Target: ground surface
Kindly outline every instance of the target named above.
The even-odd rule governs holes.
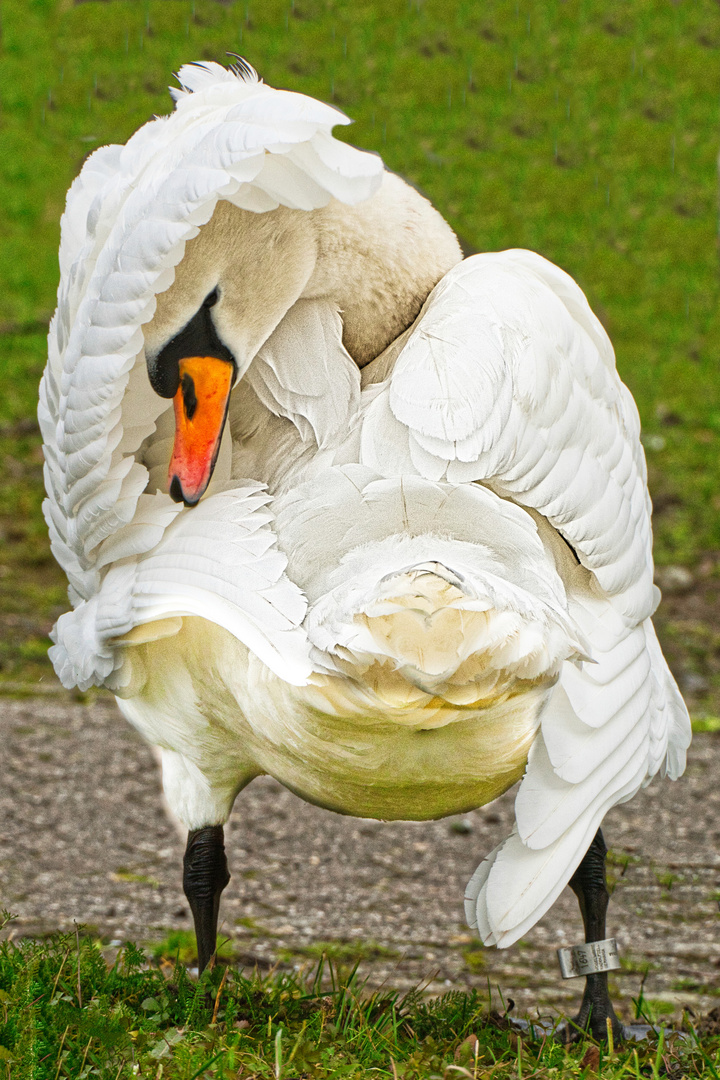
[[[222,901],[223,933],[232,939],[238,963],[265,967],[279,960],[290,965],[319,956],[321,942],[339,960],[359,959],[371,983],[404,987],[428,978],[430,991],[489,983],[515,1002],[518,1013],[532,1014],[536,1006],[572,1009],[581,992],[581,981],[561,983],[554,948],[581,940],[581,925],[574,898],[568,889],[548,916],[518,945],[504,952],[485,950],[464,925],[462,899],[465,883],[481,857],[505,835],[512,817],[512,792],[484,811],[439,822],[385,824],[342,817],[305,804],[265,777],[242,792],[226,834],[232,879]],[[76,920],[107,941],[160,939],[192,926],[180,883],[183,841],[163,811],[158,774],[151,752],[119,715],[110,698],[83,706],[59,695],[24,700],[0,699],[0,738],[3,749],[3,780],[0,801],[0,904],[20,916],[11,928],[16,936],[71,929]],[[619,940],[625,968],[613,975],[614,993],[628,1019],[645,975],[644,994],[658,1015],[688,1007],[706,1012],[720,996],[720,937],[717,926],[720,891],[720,789],[716,779],[720,762],[720,735],[703,733],[695,737],[685,778],[677,784],[659,782],[605,819],[615,885],[608,928]]]

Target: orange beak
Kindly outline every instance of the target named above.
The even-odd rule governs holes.
[[[176,434],[168,475],[168,491],[176,502],[184,502],[186,506],[196,506],[209,484],[218,454],[228,408],[229,397],[235,372],[233,364],[215,357],[190,357],[179,360],[179,387],[174,399]]]

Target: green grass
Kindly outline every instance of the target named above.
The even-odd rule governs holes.
[[[467,969],[472,972],[481,972],[487,967],[487,955],[485,949],[478,940],[472,944],[463,948],[462,953],[464,963]]]
[[[715,733],[720,732],[720,717],[712,716],[702,716],[693,719],[693,732],[710,732]]]
[[[323,958],[308,973],[243,974],[220,963],[196,982],[176,960],[177,952],[158,956],[162,967],[152,966],[141,950],[128,943],[108,964],[98,944],[78,935],[0,943],[0,1076],[9,1080],[85,1080],[94,1077],[122,1080],[137,1076],[169,1080],[272,1078],[279,1080],[381,1077],[423,1080],[565,1078],[596,1076],[607,1079],[714,1076],[720,1068],[720,1042],[716,1035],[687,1039],[668,1030],[635,1047],[597,1048],[588,1040],[567,1049],[539,1031],[517,1034],[504,1015],[490,1008],[486,994],[453,992],[429,1002],[417,989],[404,994],[391,990],[366,991],[356,967],[340,979],[332,963]],[[650,1017],[664,1014],[666,1002],[650,1002]]]
[[[717,171],[720,10],[711,0],[661,5],[652,0],[493,0],[481,5],[472,0],[282,0],[216,3],[211,0],[119,0],[73,4],[71,0],[5,0],[2,9],[3,81],[0,196],[0,328],[5,376],[0,411],[0,527],[6,541],[0,572],[0,679],[13,685],[49,677],[44,635],[64,605],[64,579],[51,561],[40,514],[41,470],[37,431],[32,422],[38,381],[44,361],[44,325],[55,303],[58,227],[66,190],[87,153],[102,143],[124,141],[146,118],[170,110],[166,86],[181,63],[198,58],[224,60],[227,49],[245,53],[268,82],[332,100],[356,121],[341,137],[380,152],[388,164],[421,187],[469,243],[481,251],[522,245],[540,251],[576,276],[611,333],[621,373],[637,398],[644,426],[656,513],[657,559],[664,563],[693,563],[720,545],[720,408],[717,391],[720,332]]]
[[[157,963],[167,958],[184,965],[197,964],[197,947],[195,933],[191,931],[181,930],[175,930],[169,932],[163,939],[147,946],[147,952]],[[220,960],[230,962],[234,958],[236,950],[231,942],[218,938],[217,954]]]
[[[318,960],[324,956],[339,969],[351,967],[367,960],[392,959],[400,958],[401,954],[398,950],[384,946],[375,941],[352,940],[354,941],[322,941],[314,942],[306,946],[296,948],[293,952],[286,954],[288,960],[300,957]]]

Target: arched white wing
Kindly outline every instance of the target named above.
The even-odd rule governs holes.
[[[542,513],[575,550],[581,563],[593,572],[602,588],[632,622],[649,615],[657,604],[652,584],[650,509],[637,412],[631,396],[618,377],[609,340],[578,286],[564,273],[533,252],[513,251],[473,256],[451,270],[431,293],[363,427],[362,461],[381,472],[394,469],[399,456],[409,468],[432,480],[445,477],[452,482],[480,481],[509,499]]]
[[[569,612],[582,638],[589,642],[594,663],[564,664],[560,681],[545,712],[516,801],[516,826],[511,836],[480,866],[467,888],[467,915],[487,944],[511,945],[547,910],[572,875],[609,807],[630,797],[662,767],[674,778],[682,773],[690,737],[689,717],[659,648],[650,619],[659,595],[652,583],[650,508],[636,407],[616,372],[610,342],[576,283],[556,267],[531,252],[513,251],[472,257],[449,272],[433,292],[401,349],[393,347],[364,373],[366,407],[360,433],[360,461],[385,475],[418,474],[430,479],[481,483],[532,512],[567,587]],[[559,536],[572,548],[580,562],[579,567]]]
[[[186,243],[211,216],[219,197],[258,211],[284,205],[308,210],[324,205],[333,197],[354,203],[370,196],[380,183],[383,167],[380,159],[335,141],[330,134],[332,125],[348,121],[333,108],[303,96],[266,87],[255,78],[245,81],[215,64],[183,67],[179,78],[188,91],[179,92],[175,113],[144,125],[124,147],[106,147],[91,157],[71,190],[63,223],[58,308],[51,324],[48,363],[41,387],[39,415],[46,451],[47,517],[54,553],[70,578],[74,599],[91,597],[100,584],[93,552],[107,536],[130,521],[147,482],[147,470],[132,457],[167,402],[152,395],[142,369],[132,404],[125,399],[134,366],[143,367],[142,325],[154,315],[156,293],[169,286]],[[126,429],[129,414],[133,430]]]
[[[331,128],[348,120],[335,109],[306,97],[264,86],[251,70],[227,71],[215,63],[182,67],[174,114],[148,122],[123,146],[104,147],[91,156],[70,191],[62,226],[58,306],[50,327],[48,362],[40,388],[39,418],[44,441],[47,498],[44,507],[53,553],[68,575],[72,604],[91,599],[100,589],[105,571],[98,561],[102,544],[134,521],[149,472],[134,456],[169,403],[152,392],[145,369],[142,326],[154,316],[156,294],[170,285],[186,244],[210,218],[220,197],[257,212],[283,205],[307,210],[323,206],[333,197],[353,204],[370,196],[381,183],[383,167],[380,159],[332,139]],[[136,546],[155,543],[176,511],[168,495],[156,497],[152,504],[152,523],[142,516],[134,533]]]

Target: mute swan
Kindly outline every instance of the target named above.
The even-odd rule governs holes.
[[[264,85],[244,62],[229,71],[211,62],[181,68],[174,114],[145,124],[125,145],[104,147],[91,156],[69,192],[60,248],[61,279],[38,408],[46,454],[46,514],[54,554],[67,572],[73,609],[56,624],[51,658],[65,686],[105,685],[116,694],[122,712],[162,754],[164,789],[171,809],[189,831],[183,882],[195,919],[201,970],[214,952],[220,895],[228,879],[222,831],[238,792],[256,775],[268,772],[308,801],[363,817],[429,819],[484,805],[520,778],[514,831],[480,866],[468,886],[465,910],[486,944],[509,946],[538,920],[569,881],[579,897],[588,942],[604,938],[606,905],[602,817],[660,771],[680,776],[690,736],[688,716],[654,636],[650,513],[637,411],[616,373],[612,347],[577,284],[538,255],[517,250],[462,259],[454,234],[424,198],[384,168],[379,158],[333,140],[331,128],[347,120],[330,106]],[[603,1036],[608,1018],[619,1033],[603,973],[589,977],[577,1024]]]

